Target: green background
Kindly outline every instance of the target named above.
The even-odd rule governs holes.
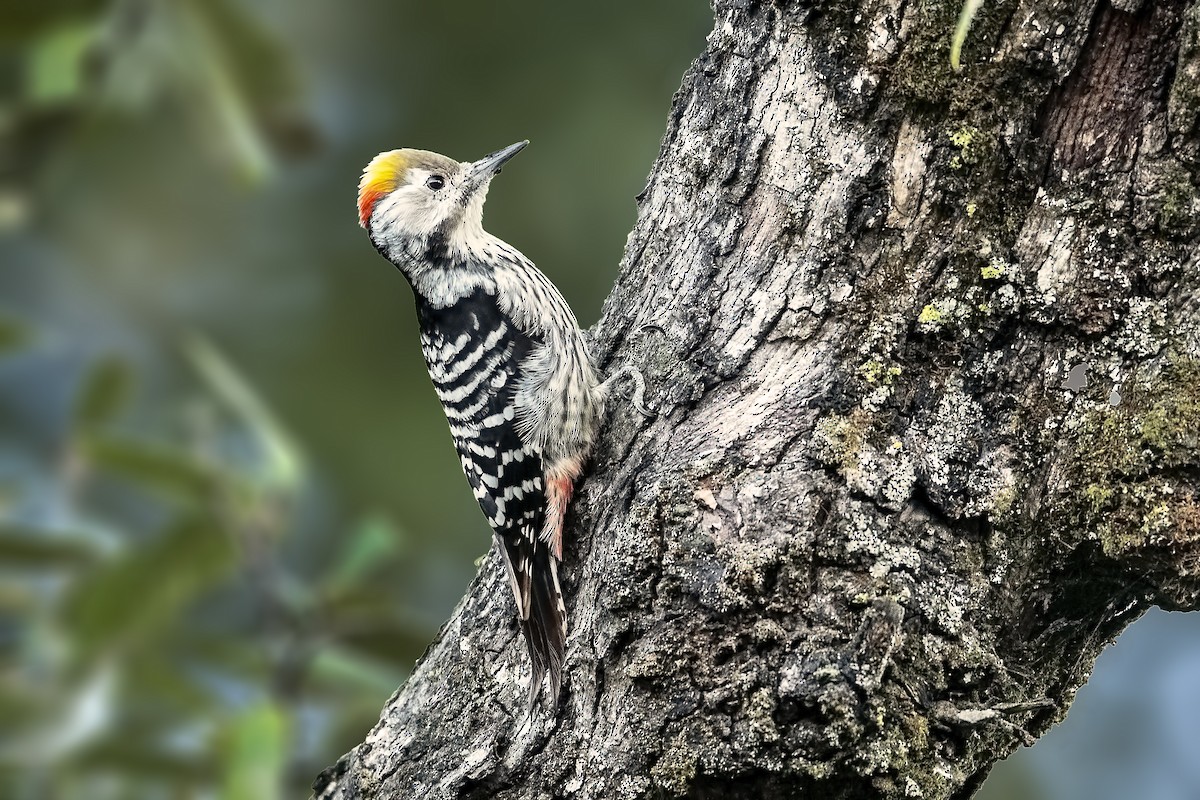
[[[487,227],[529,254],[561,288],[585,326],[593,323],[608,292],[681,75],[711,27],[710,9],[696,2],[285,2],[281,0],[54,0],[0,5],[0,798],[301,798],[317,772],[359,741],[466,587],[491,539],[460,471],[417,347],[411,295],[400,275],[376,255],[355,220],[355,188],[361,167],[378,151],[412,145],[469,160],[525,137],[533,141],[491,188]],[[1163,643],[1198,641],[1195,619],[1158,615],[1134,631],[1143,642],[1117,652],[1131,666],[1102,669],[1065,726],[989,780],[984,797],[1131,797],[1190,797],[1200,779],[1155,742],[1196,741],[1197,683],[1170,677],[1196,674],[1198,647],[1170,654]],[[1159,687],[1160,700],[1129,691]]]

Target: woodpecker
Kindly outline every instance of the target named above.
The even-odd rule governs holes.
[[[468,482],[491,528],[505,566],[531,662],[530,709],[536,704],[548,675],[550,708],[558,703],[567,632],[566,615],[558,573],[562,552],[563,522],[576,480],[593,448],[611,383],[626,374],[635,379],[634,403],[641,409],[642,376],[626,367],[601,383],[572,310],[552,282],[521,252],[482,228],[483,207],[492,178],[529,142],[524,140],[472,162],[461,162],[428,150],[400,149],[378,154],[365,168],[358,189],[358,218],[375,248],[405,276],[415,296],[422,351]]]

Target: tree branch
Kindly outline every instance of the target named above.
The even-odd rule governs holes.
[[[571,628],[563,703],[556,718],[521,722],[528,670],[495,554],[366,741],[318,779],[317,792],[337,798],[970,797],[994,763],[1062,717],[1102,647],[1149,606],[1195,609],[1200,585],[1200,176],[1200,4],[1173,0],[1114,5],[1037,0],[984,4],[964,45],[961,74],[949,69],[948,44],[959,5],[861,1],[818,5],[720,1],[713,34],[680,88],[617,283],[594,337],[603,365],[640,364],[662,415],[651,421],[619,403],[571,515],[564,571]]]

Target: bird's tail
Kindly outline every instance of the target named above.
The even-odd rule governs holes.
[[[566,613],[557,571],[557,561],[546,546],[535,537],[517,534],[497,536],[516,603],[521,630],[528,649],[531,665],[529,708],[531,712],[542,692],[544,678],[548,675],[550,690],[545,707],[552,710],[556,707],[560,691],[566,640]]]

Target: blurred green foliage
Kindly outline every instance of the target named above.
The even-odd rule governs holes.
[[[58,526],[8,515],[0,527],[0,556],[4,577],[0,614],[5,636],[0,665],[0,758],[4,784],[19,797],[97,797],[182,796],[204,796],[220,786],[222,798],[268,798],[296,794],[334,750],[359,737],[383,698],[399,683],[430,631],[404,620],[386,591],[386,561],[400,550],[401,533],[377,518],[343,523],[326,572],[302,581],[281,560],[279,544],[295,525],[299,496],[311,480],[302,454],[249,385],[219,352],[198,338],[187,346],[209,414],[185,442],[151,440],[120,430],[132,378],[128,364],[113,358],[94,363],[75,395],[69,430],[53,480],[64,501]],[[93,491],[128,492],[128,512],[94,517],[86,499]]]

